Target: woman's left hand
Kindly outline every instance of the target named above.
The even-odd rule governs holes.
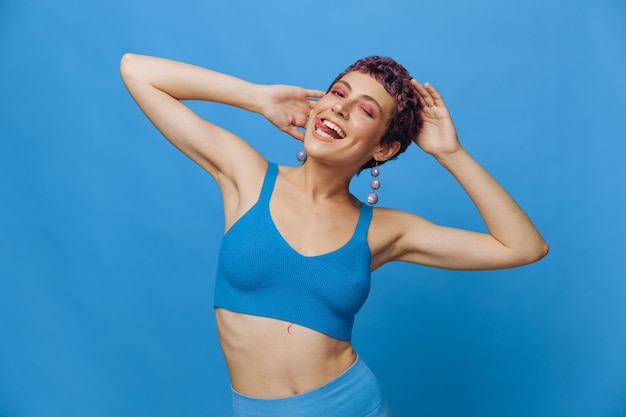
[[[411,83],[417,94],[422,107],[420,111],[420,115],[422,122],[422,127],[414,141],[422,150],[436,157],[449,155],[454,153],[462,148],[459,142],[456,131],[449,112],[440,94],[433,86],[428,83],[421,85],[417,80],[413,79]]]

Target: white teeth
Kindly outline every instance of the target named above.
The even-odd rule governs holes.
[[[323,120],[323,124],[336,131],[340,138],[345,138],[345,134],[341,128],[340,128],[335,124],[328,120]]]
[[[318,128],[316,129],[316,133],[323,137],[332,139],[336,139],[335,138]]]

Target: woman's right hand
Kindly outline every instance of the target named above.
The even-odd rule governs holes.
[[[260,87],[259,96],[258,112],[279,129],[299,140],[304,140],[304,132],[297,127],[305,127],[307,122],[310,111],[314,106],[317,99],[323,96],[325,92],[319,90],[305,89],[300,87],[285,85],[264,85]]]

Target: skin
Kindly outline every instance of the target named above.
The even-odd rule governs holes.
[[[394,100],[376,80],[367,74],[349,73],[327,93],[284,85],[257,85],[233,77],[183,63],[158,58],[129,54],[122,58],[121,73],[128,90],[145,114],[170,142],[202,167],[218,182],[222,195],[226,231],[257,201],[268,162],[244,140],[200,117],[179,100],[207,100],[231,105],[263,115],[278,128],[303,142],[308,155],[306,163],[297,167],[281,166],[270,202],[270,214],[282,236],[298,252],[307,256],[319,255],[339,248],[350,239],[359,215],[359,200],[349,193],[349,183],[359,167],[372,158],[382,162],[394,156],[399,147],[398,143],[380,145],[380,139],[392,115]],[[547,254],[548,246],[526,215],[506,192],[462,147],[442,97],[433,86],[412,80],[422,106],[423,127],[414,141],[423,151],[431,155],[456,178],[477,207],[488,229],[487,234],[436,225],[414,214],[386,208],[375,208],[367,237],[372,256],[371,270],[391,261],[404,261],[444,268],[470,270],[507,268],[534,262]],[[215,310],[219,337],[234,389],[246,395],[271,398],[292,395],[318,387],[341,373],[353,363],[355,356],[351,343],[333,338],[298,325],[279,320],[236,313],[219,308]],[[317,130],[323,120],[330,120],[346,134],[342,139],[330,139]],[[306,126],[306,134],[296,128]]]

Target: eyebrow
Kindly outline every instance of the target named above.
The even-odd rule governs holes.
[[[361,95],[361,97],[368,101],[373,102],[378,108],[382,115],[383,112],[382,108],[380,105],[377,101],[376,99],[371,96],[367,95]],[[337,82],[342,84],[351,92],[352,92],[352,88],[350,84],[347,82],[343,80],[338,80]]]

